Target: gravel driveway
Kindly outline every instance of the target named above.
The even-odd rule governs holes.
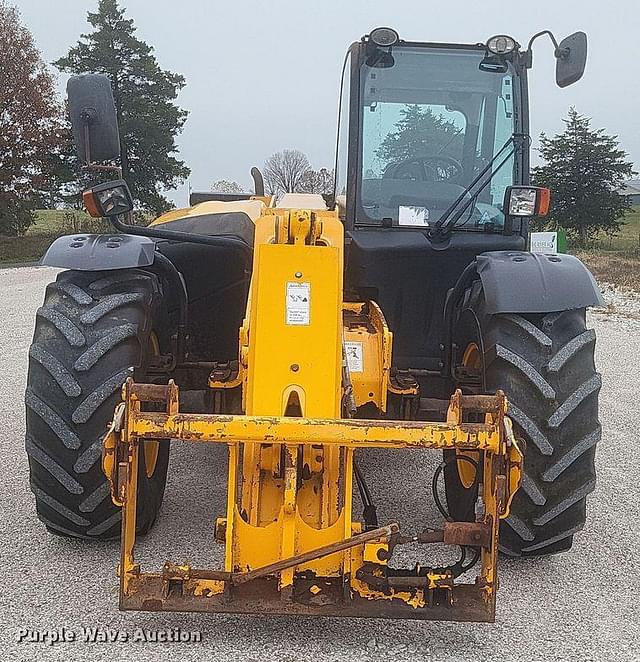
[[[590,323],[598,332],[597,364],[603,375],[601,414],[604,433],[597,457],[598,485],[589,502],[588,522],[569,553],[545,559],[520,561],[502,560],[496,625],[369,620],[313,619],[279,617],[122,613],[117,611],[117,581],[114,574],[119,545],[78,542],[48,535],[35,516],[24,449],[24,391],[28,349],[36,310],[41,303],[45,284],[56,276],[53,269],[30,267],[0,270],[0,296],[3,326],[0,335],[0,396],[2,403],[0,533],[2,556],[0,600],[0,659],[5,660],[231,660],[263,661],[342,660],[533,660],[640,660],[640,549],[639,536],[640,490],[640,406],[638,399],[640,364],[640,300],[608,290],[609,309],[590,313]],[[193,444],[172,452],[167,491],[159,524],[142,544],[142,559],[157,566],[167,559],[212,564],[220,561],[221,551],[212,541],[213,516],[223,509],[226,476],[224,449]],[[394,484],[395,455],[390,450],[366,461],[382,522],[396,516],[402,522],[419,512],[422,520],[436,517],[428,489],[434,458],[410,459],[416,479],[412,486],[400,479]],[[200,631],[200,643],[130,641],[143,630],[176,632],[176,627],[184,634]],[[129,635],[130,642],[85,643],[82,628],[112,629]],[[21,630],[59,632],[58,636],[76,636],[76,641],[56,643],[18,641]]]

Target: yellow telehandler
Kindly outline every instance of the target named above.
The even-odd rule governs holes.
[[[547,213],[550,191],[529,185],[527,77],[535,35],[524,52],[512,38],[502,34],[476,45],[408,42],[390,28],[377,28],[350,47],[343,66],[334,193],[266,195],[260,172],[253,168],[254,194],[193,194],[190,208],[171,211],[144,227],[131,224],[132,195],[122,178],[95,185],[83,194],[90,215],[109,218],[117,232],[103,235],[78,234],[55,240],[42,262],[65,269],[47,289],[44,305],[38,310],[26,392],[27,448],[38,515],[51,533],[82,538],[121,538],[120,608],[132,610],[272,613],[488,621],[495,620],[498,550],[517,557],[566,551],[585,520],[585,498],[594,486],[594,449],[600,433],[597,408],[600,379],[593,364],[594,333],[585,327],[585,309],[602,301],[592,276],[576,257],[527,252],[529,218]],[[225,548],[224,568],[197,568],[169,561],[152,572],[143,571],[134,556],[135,537],[150,530],[161,508],[171,443],[174,453],[182,443],[224,444],[228,450],[226,507],[211,530]],[[356,461],[359,451],[372,448],[441,453],[431,486],[443,522],[435,528],[417,520],[409,532],[379,516],[366,477]],[[121,149],[111,85],[107,77],[88,73],[68,81],[69,105],[78,153],[93,171],[112,170]],[[546,31],[556,47],[557,83],[563,87],[581,78],[586,58],[586,36],[578,32],[559,43]],[[403,545],[420,545],[421,558],[443,545],[459,548],[459,560],[443,566],[435,562],[399,569],[393,553]],[[355,492],[365,508],[361,519],[353,514]]]

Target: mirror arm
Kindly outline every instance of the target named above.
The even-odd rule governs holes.
[[[91,118],[91,114],[88,109],[81,114],[84,121],[83,127],[85,146],[85,162],[84,169],[91,171],[101,171],[116,172],[120,176],[117,178],[122,178],[122,170],[120,166],[104,165],[93,163],[91,159],[90,142],[90,131],[89,127]]]
[[[90,142],[89,119],[89,115],[83,112],[84,124],[83,128],[85,143],[85,161],[88,167],[91,163]]]
[[[559,50],[559,45],[553,33],[549,30],[542,30],[542,31],[535,33],[528,42],[527,48],[524,54],[525,58],[525,65],[528,70],[532,67],[533,55],[532,47],[535,40],[541,36],[548,35],[553,44],[555,49],[554,54],[556,58],[565,57],[568,55],[568,49]]]

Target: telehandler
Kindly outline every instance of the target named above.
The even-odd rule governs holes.
[[[493,621],[495,617],[498,551],[523,558],[568,550],[585,520],[585,499],[595,485],[594,450],[600,435],[597,401],[601,380],[594,367],[594,333],[585,326],[585,308],[603,303],[593,277],[575,256],[527,252],[529,220],[549,209],[549,190],[530,186],[527,78],[535,38],[547,34],[555,46],[557,84],[562,88],[581,78],[586,62],[586,34],[578,32],[558,43],[548,30],[533,36],[525,50],[505,34],[471,45],[406,42],[391,28],[377,28],[350,47],[343,66],[333,195],[266,195],[259,170],[253,169],[254,195],[192,194],[191,207],[168,212],[144,228],[131,223],[132,195],[122,178],[97,184],[83,194],[88,213],[111,220],[114,234],[77,234],[56,239],[42,263],[65,269],[49,287],[37,316],[26,390],[27,447],[38,516],[53,534],[90,539],[121,538],[120,605],[121,609],[392,617],[423,619]],[[168,561],[154,572],[144,572],[134,557],[135,536],[149,532],[159,512],[166,480],[170,443],[223,443],[228,449],[227,503],[211,532],[225,547],[224,568],[197,568]],[[418,521],[410,532],[379,516],[357,454],[370,448],[442,453],[432,480],[433,497],[444,521],[437,528]],[[77,152],[92,171],[109,173],[122,150],[110,81],[99,73],[71,77],[67,89]],[[392,561],[395,549],[409,543],[431,559],[443,545],[459,548],[459,559],[447,565],[433,561],[399,569]],[[355,493],[365,508],[361,519],[353,515]],[[423,476],[414,476],[416,489],[425,489]]]

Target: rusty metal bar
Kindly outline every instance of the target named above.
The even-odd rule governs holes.
[[[130,395],[138,400],[142,402],[165,403],[169,400],[171,393],[171,389],[166,385],[143,383],[133,383],[133,381],[127,380],[127,385],[130,389]]]
[[[125,610],[174,611],[213,613],[305,615],[315,618],[320,617],[395,618],[427,620],[493,622],[495,617],[495,592],[488,597],[481,586],[465,584],[454,585],[449,591],[454,605],[445,596],[422,608],[417,608],[400,600],[372,600],[353,594],[348,600],[344,597],[344,577],[330,577],[322,579],[322,601],[314,601],[310,589],[318,584],[318,579],[297,579],[293,600],[283,600],[276,581],[266,577],[232,588],[231,598],[227,595],[197,596],[188,591],[163,594],[163,580],[161,575],[141,574],[129,594],[120,596],[120,608]]]
[[[230,582],[234,585],[244,584],[259,578],[301,565],[328,555],[346,550],[361,544],[374,541],[389,540],[392,534],[397,533],[399,529],[397,524],[393,523],[386,526],[362,533],[340,541],[333,543],[293,556],[245,573],[232,573]]]
[[[488,549],[491,544],[491,526],[482,522],[444,522],[443,540],[444,544],[453,545],[481,546]]]
[[[321,444],[355,448],[364,447],[393,448],[457,448],[475,450],[484,450],[495,453],[499,451],[500,434],[498,426],[479,423],[434,423],[410,421],[394,421],[393,426],[387,421],[357,419],[312,419],[285,417],[232,416],[208,414],[169,414],[153,412],[131,412],[129,435],[142,439],[179,439],[187,441],[207,442],[280,443],[311,445]]]

